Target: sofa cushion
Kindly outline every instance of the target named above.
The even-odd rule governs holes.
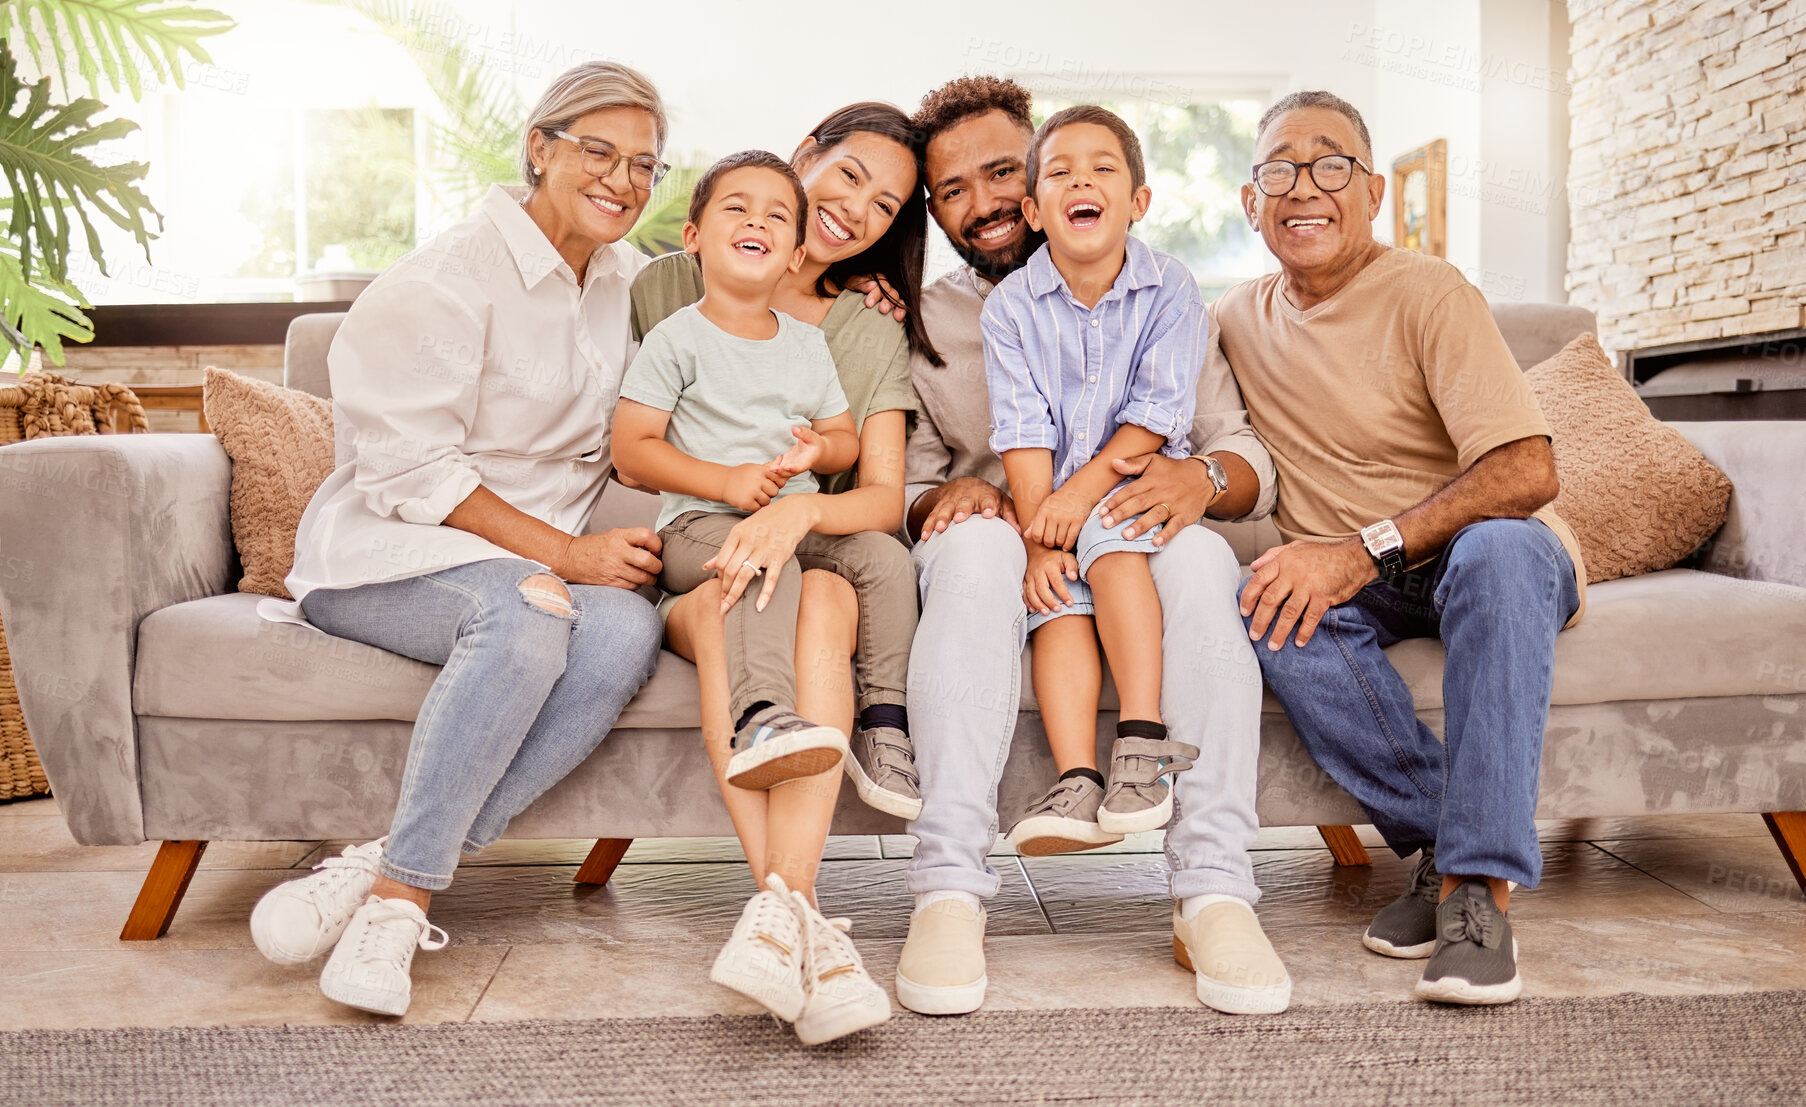
[[[1580,334],[1597,334],[1596,318],[1592,310],[1572,304],[1520,303],[1494,300],[1488,302],[1494,320],[1521,370],[1527,370],[1553,356]]]
[[[1693,551],[1723,525],[1732,489],[1730,480],[1677,430],[1655,419],[1624,377],[1610,364],[1595,338],[1586,333],[1526,375],[1550,426],[1561,490],[1553,507],[1575,532],[1591,583],[1668,568]]]
[[[322,398],[208,366],[202,401],[207,422],[233,462],[230,498],[230,527],[244,570],[238,590],[290,599],[284,581],[292,567],[297,527],[309,501],[334,467],[333,423],[329,403]]]
[[[334,636],[310,626],[268,621],[257,615],[257,597],[247,595],[220,595],[179,604],[154,612],[140,624],[132,706],[137,715],[185,718],[265,720],[413,720],[439,668]],[[699,727],[694,666],[664,650],[652,681],[631,701],[616,724],[623,727]]]
[[[1747,581],[1689,570],[1671,570],[1597,586],[1586,622],[1558,637],[1553,702],[1563,705],[1806,692],[1806,589]],[[305,626],[262,620],[252,596],[227,594],[175,605],[147,616],[139,632],[133,708],[138,715],[184,718],[272,720],[413,720],[438,669]],[[617,725],[624,727],[692,727],[700,725],[693,666],[667,651],[662,653],[653,679],[627,707]],[[1443,648],[1438,640],[1400,642],[1388,652],[1423,711],[1441,710]],[[1025,653],[1022,708],[1036,711]],[[1102,709],[1117,709],[1116,691],[1106,672]],[[1281,712],[1269,691],[1262,709]]]
[[[1699,571],[1675,569],[1607,582],[1589,588],[1587,619],[1557,637],[1552,703],[1559,705],[1777,694],[1806,691],[1806,589],[1737,579]],[[1441,708],[1442,643],[1422,638],[1397,644],[1387,653],[1412,690],[1418,709]]]

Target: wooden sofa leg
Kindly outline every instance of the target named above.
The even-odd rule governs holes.
[[[575,876],[574,882],[579,884],[602,885],[608,881],[632,843],[633,839],[614,839],[602,838],[597,840]]]
[[[1331,852],[1336,866],[1369,866],[1373,862],[1353,828],[1345,826],[1317,826],[1320,834]]]
[[[1764,813],[1763,817],[1780,850],[1802,891],[1806,893],[1806,811]]]
[[[146,941],[158,939],[166,933],[208,844],[205,840],[163,841],[120,936],[123,941]]]

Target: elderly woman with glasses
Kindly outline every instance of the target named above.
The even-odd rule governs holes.
[[[514,816],[588,757],[653,670],[662,630],[653,605],[638,593],[661,569],[658,538],[648,528],[582,533],[611,473],[609,428],[630,349],[630,287],[647,260],[624,240],[667,167],[659,158],[668,127],[659,94],[641,74],[616,63],[586,63],[557,77],[533,110],[520,146],[524,188],[493,187],[473,214],[386,270],[353,305],[329,351],[339,466],[312,499],[299,528],[288,587],[298,602],[286,612],[326,631],[442,667],[417,716],[388,836],[329,859],[314,874],[266,893],[251,917],[254,942],[272,961],[294,964],[331,952],[319,982],[327,998],[373,1012],[400,1016],[409,1007],[411,956],[448,940],[425,916],[432,892],[449,886],[459,857],[494,842]]]

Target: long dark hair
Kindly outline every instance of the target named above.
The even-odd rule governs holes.
[[[916,162],[917,182],[885,234],[857,255],[831,263],[817,283],[817,295],[833,296],[848,280],[863,276],[882,276],[902,299],[908,314],[904,324],[910,349],[925,356],[936,368],[945,364],[928,337],[919,312],[927,228],[926,191],[924,185],[923,145],[908,116],[894,105],[870,101],[851,104],[830,114],[809,132],[816,142],[800,151],[793,163],[800,172],[804,162],[827,151],[855,133],[870,133],[895,141],[911,152]]]

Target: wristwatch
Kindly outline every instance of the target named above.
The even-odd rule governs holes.
[[[1405,555],[1402,537],[1393,519],[1385,519],[1363,528],[1359,533],[1364,547],[1378,568],[1381,581],[1388,583],[1393,581],[1405,570]]]
[[[1211,455],[1193,455],[1193,459],[1201,461],[1205,466],[1214,488],[1212,503],[1226,493],[1229,487],[1229,481],[1226,471],[1220,462]]]

